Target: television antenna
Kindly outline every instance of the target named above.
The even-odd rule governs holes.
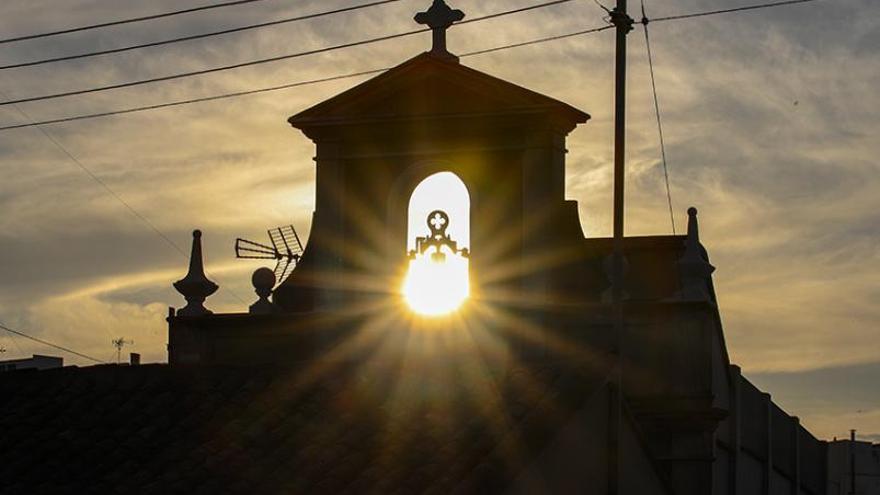
[[[127,340],[123,337],[121,337],[112,340],[112,345],[116,348],[117,352],[117,364],[121,363],[121,353],[124,346],[129,345],[133,345],[135,341],[131,340]]]
[[[303,253],[303,247],[296,231],[292,224],[267,230],[272,246],[240,238],[236,239],[235,247],[236,257],[240,259],[273,259],[277,262],[274,271],[276,280],[279,284],[287,277],[300,260]]]

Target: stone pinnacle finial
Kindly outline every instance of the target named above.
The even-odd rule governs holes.
[[[687,237],[685,241],[685,252],[678,261],[682,288],[679,295],[681,299],[692,301],[707,301],[711,300],[709,285],[710,278],[715,269],[704,256],[703,249],[700,243],[696,208],[692,207],[688,208],[688,222]]]
[[[213,313],[202,305],[206,298],[214,293],[219,288],[217,284],[207,278],[204,271],[201,243],[201,230],[194,230],[189,270],[186,276],[172,285],[186,299],[187,305],[176,313],[181,316],[196,316]]]
[[[698,210],[692,206],[687,209],[688,219],[688,232],[687,236],[688,242],[694,242],[698,243],[699,241],[698,223],[697,218]]]
[[[443,0],[434,0],[431,6],[427,11],[416,14],[414,19],[417,23],[426,25],[432,29],[433,37],[433,44],[430,53],[439,56],[452,59],[457,61],[459,58],[447,51],[446,40],[446,30],[456,22],[461,21],[466,15],[460,10],[450,8]]]

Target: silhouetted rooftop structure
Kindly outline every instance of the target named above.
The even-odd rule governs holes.
[[[597,375],[585,369],[552,367],[523,369],[502,378],[488,374],[473,358],[413,363],[393,360],[365,369],[360,362],[343,363],[319,380],[308,380],[308,367],[248,367],[173,368],[166,365],[121,366],[109,365],[31,373],[11,373],[0,376],[0,433],[4,447],[0,456],[0,472],[6,490],[16,493],[185,493],[339,493],[494,492],[507,485],[556,434],[557,425],[567,423],[588,397],[578,392],[598,386]],[[532,394],[517,389],[529,382]]]
[[[55,368],[63,366],[63,358],[59,357],[33,354],[30,358],[9,359],[0,361],[0,372],[5,371],[9,371],[29,369],[46,369]]]
[[[437,0],[415,19],[433,29],[433,49],[289,118],[288,122],[316,144],[316,202],[309,239],[292,272],[277,282],[271,269],[259,268],[252,278],[258,300],[240,313],[212,314],[203,303],[218,287],[205,276],[199,230],[194,232],[189,272],[175,286],[188,303],[169,315],[168,365],[102,366],[0,375],[0,440],[11,448],[0,452],[0,477],[13,492],[238,493],[604,493],[617,483],[619,494],[658,495],[823,495],[827,493],[827,447],[741,375],[728,357],[708,253],[700,241],[696,208],[689,209],[687,236],[625,237],[624,321],[618,334],[609,295],[612,240],[583,235],[577,202],[565,199],[566,137],[590,115],[569,105],[460,64],[446,46],[446,29],[464,15]],[[439,263],[454,255],[466,260],[469,298],[458,310],[438,319],[419,316],[404,304],[400,288],[411,262],[422,254]],[[408,213],[418,186],[440,174],[451,174],[469,198],[468,212],[453,219],[445,208],[430,204],[427,236],[410,229]],[[453,239],[445,229],[460,222],[469,224],[469,239]],[[267,259],[281,260],[275,238]]]

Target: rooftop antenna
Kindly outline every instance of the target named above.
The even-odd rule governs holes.
[[[131,340],[127,340],[123,337],[121,337],[112,340],[112,345],[116,348],[117,352],[117,364],[121,363],[121,351],[125,345],[133,345],[135,341]]]
[[[276,280],[279,284],[286,278],[299,261],[303,253],[303,247],[296,231],[292,225],[281,226],[267,231],[272,244],[271,246],[241,238],[236,238],[235,249],[236,257],[240,259],[273,259],[277,261],[274,270]]]

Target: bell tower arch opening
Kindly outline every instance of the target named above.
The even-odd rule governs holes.
[[[401,290],[403,297],[412,310],[421,315],[437,317],[453,312],[459,308],[469,296],[470,196],[466,185],[455,173],[444,171],[428,176],[415,187],[409,199],[407,215],[407,239],[406,252],[408,265]]]

